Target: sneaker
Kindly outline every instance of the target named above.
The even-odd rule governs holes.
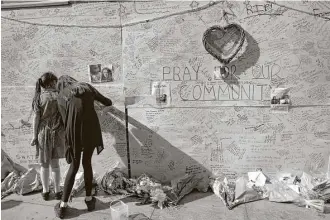
[[[88,201],[85,200],[85,202],[87,206],[88,211],[93,211],[95,209],[95,205],[96,201],[95,197],[92,197],[92,200]]]
[[[62,194],[62,192],[58,192],[54,194],[55,199],[57,200],[61,200],[63,192]]]
[[[42,196],[45,201],[48,201],[49,199],[50,192],[45,192],[47,193],[41,193]]]
[[[61,219],[63,219],[66,211],[67,207],[60,207],[61,202],[57,203],[54,208],[54,209],[56,216],[57,217]]]

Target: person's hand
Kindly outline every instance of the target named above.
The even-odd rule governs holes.
[[[31,141],[31,146],[36,146],[38,142],[38,139],[36,137],[32,139],[34,140]]]
[[[111,110],[112,106],[106,106],[102,109],[102,113],[105,114],[109,112]]]

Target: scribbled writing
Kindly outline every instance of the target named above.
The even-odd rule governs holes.
[[[238,85],[234,84],[233,85],[223,84],[201,83],[196,84],[192,85],[187,84],[180,87],[180,94],[181,100],[186,101],[226,101],[249,100],[255,100],[259,101],[268,100],[269,98],[265,96],[265,92],[269,86],[265,84],[242,84]]]

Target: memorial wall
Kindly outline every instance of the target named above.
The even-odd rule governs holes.
[[[330,150],[330,6],[329,2],[291,1],[284,2],[216,1],[157,1],[153,2],[113,2],[75,3],[69,6],[2,11],[2,85],[1,89],[2,109],[2,148],[17,162],[25,166],[36,162],[34,148],[29,145],[32,138],[33,116],[31,105],[36,80],[44,71],[52,71],[58,75],[68,74],[80,81],[90,82],[98,89],[113,100],[115,108],[107,112],[100,112],[99,117],[102,126],[105,149],[100,155],[93,157],[94,171],[100,173],[112,167],[117,161],[126,167],[129,160],[132,177],[146,172],[165,182],[185,173],[209,173],[222,172],[233,177],[260,167],[269,175],[292,169],[326,172]],[[92,77],[90,65],[111,68],[112,79],[102,81]],[[228,64],[218,60],[231,47],[238,47],[237,53]],[[125,104],[128,112],[128,142],[126,138]],[[244,36],[238,35],[231,24],[244,31]],[[65,160],[60,163],[65,167]]]

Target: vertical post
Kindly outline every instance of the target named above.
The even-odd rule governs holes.
[[[330,155],[329,153],[328,167],[327,174],[327,178],[330,179]]]
[[[125,108],[125,120],[126,132],[127,152],[127,161],[128,173],[128,177],[131,178],[131,172],[130,157],[129,142],[129,135],[128,120],[128,109],[126,105]]]

